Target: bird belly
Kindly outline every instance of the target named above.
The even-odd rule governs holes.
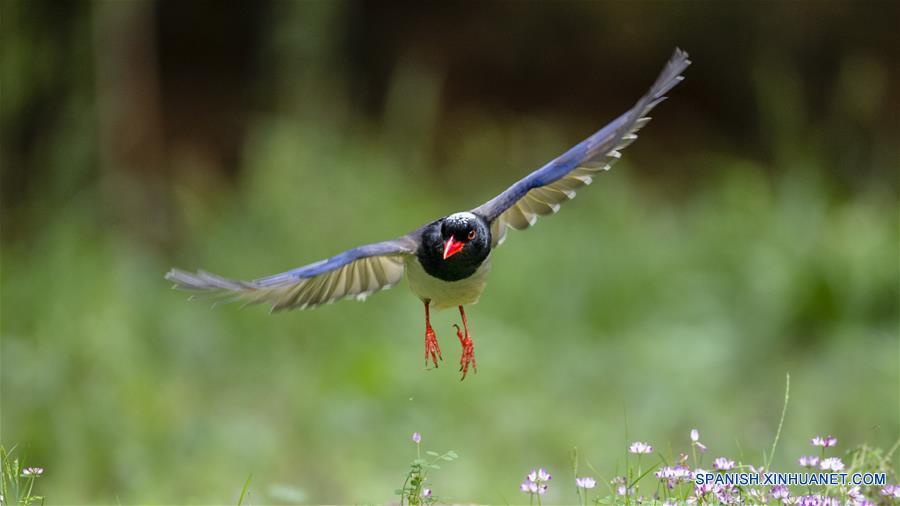
[[[472,304],[477,302],[486,284],[487,276],[490,270],[490,258],[486,259],[471,276],[457,281],[446,281],[432,276],[426,272],[415,257],[409,257],[406,261],[406,274],[410,288],[422,301],[430,301],[431,308],[440,309]]]

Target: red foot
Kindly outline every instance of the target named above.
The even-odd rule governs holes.
[[[436,337],[435,333],[430,325],[426,326],[425,349],[425,361],[426,369],[428,366],[429,355],[436,369],[438,367],[438,363],[437,359],[443,360],[441,354],[441,352]]]
[[[477,368],[474,353],[474,349],[472,341],[467,330],[465,336],[458,325],[454,325],[456,328],[458,337],[462,346],[462,353],[460,361],[460,370],[462,373],[461,381],[465,379],[470,363],[474,372],[477,373]]]

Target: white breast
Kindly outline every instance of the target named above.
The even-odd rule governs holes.
[[[490,256],[483,262],[472,276],[458,281],[445,281],[434,277],[426,273],[414,255],[406,258],[406,276],[411,289],[422,301],[431,301],[431,308],[440,309],[472,304],[477,302],[486,284],[487,276],[490,270]]]

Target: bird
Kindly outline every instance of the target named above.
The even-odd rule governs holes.
[[[491,265],[491,252],[505,241],[508,229],[524,230],[534,225],[539,217],[554,214],[581,189],[620,158],[622,150],[637,138],[637,133],[650,119],[648,113],[666,98],[666,94],[683,79],[682,73],[691,63],[687,53],[677,47],[651,88],[627,111],[561,155],[524,177],[484,204],[466,211],[456,212],[423,225],[400,237],[357,247],[319,261],[281,273],[248,281],[231,279],[200,270],[194,273],[173,268],[164,276],[178,289],[243,301],[249,304],[268,303],[272,312],[290,309],[306,309],[348,298],[363,300],[375,292],[392,287],[406,277],[411,290],[424,304],[425,330],[425,368],[431,362],[436,369],[443,359],[436,335],[430,321],[430,311],[455,307],[459,310],[462,326],[454,325],[462,350],[459,364],[460,380],[464,380],[470,368],[477,373],[474,348],[464,307],[478,301],[486,285]]]

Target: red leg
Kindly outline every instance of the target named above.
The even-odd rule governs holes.
[[[429,357],[429,355],[432,360],[436,369],[438,366],[437,358],[442,359],[441,352],[437,342],[435,333],[430,323],[430,316],[429,307],[430,301],[425,301],[425,320],[426,326],[425,349],[425,364],[427,369]]]
[[[456,324],[457,335],[463,348],[460,363],[460,371],[462,372],[462,376],[461,380],[465,379],[470,363],[474,372],[477,373],[477,368],[474,353],[474,349],[467,325],[467,321],[463,306],[459,306],[459,309],[461,316],[465,333],[464,335]]]

